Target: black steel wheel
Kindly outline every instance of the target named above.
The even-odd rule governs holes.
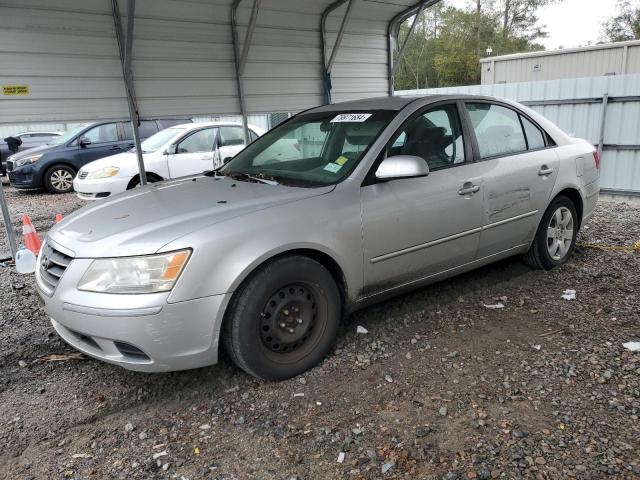
[[[262,379],[279,380],[290,378],[310,369],[324,358],[334,343],[341,315],[341,300],[339,291],[331,274],[318,262],[304,256],[288,256],[279,258],[258,269],[237,291],[227,312],[222,333],[222,340],[226,350],[237,365],[252,375]]]

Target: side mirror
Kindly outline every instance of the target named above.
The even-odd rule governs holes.
[[[429,168],[427,162],[423,159],[417,156],[401,155],[389,157],[383,160],[379,166],[375,175],[377,179],[386,181],[395,179],[423,177],[429,175]]]
[[[175,154],[176,152],[177,144],[173,144],[166,148],[163,153],[164,155],[168,155]]]
[[[88,138],[82,137],[84,138],[79,139],[78,144],[80,147],[84,148],[92,143]]]

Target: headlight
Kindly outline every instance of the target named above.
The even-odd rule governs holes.
[[[17,167],[22,166],[31,163],[33,163],[40,159],[43,155],[44,154],[36,154],[38,155],[34,155],[16,160],[13,165]]]
[[[89,173],[86,179],[98,179],[112,177],[118,174],[120,167],[110,166]]]
[[[126,294],[144,294],[170,291],[173,287],[187,262],[191,252],[190,249],[163,254],[146,256],[99,259],[94,260],[78,285],[79,290],[103,293]]]

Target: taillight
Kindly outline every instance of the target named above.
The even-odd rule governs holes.
[[[599,153],[598,151],[594,151],[593,153],[596,169],[599,169],[600,167],[601,158]]]

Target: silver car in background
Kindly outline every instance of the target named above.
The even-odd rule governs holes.
[[[323,106],[298,114],[254,142],[223,167],[205,174],[148,185],[78,210],[51,230],[37,261],[36,282],[56,332],[71,345],[93,357],[137,371],[166,371],[215,365],[222,345],[238,366],[260,379],[283,379],[298,375],[321,361],[333,346],[341,319],[355,309],[512,255],[522,255],[532,267],[550,269],[568,261],[579,229],[593,212],[599,193],[599,157],[590,143],[570,137],[534,111],[513,102],[485,97],[431,96],[420,98],[388,97]],[[284,158],[277,152],[294,143],[297,152]]]

